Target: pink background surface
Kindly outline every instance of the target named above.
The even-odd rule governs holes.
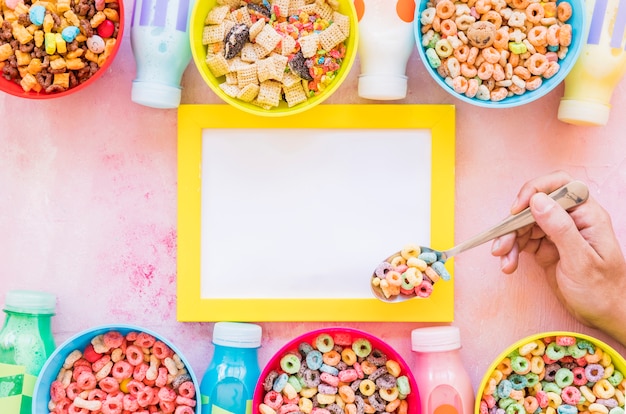
[[[190,362],[200,380],[212,356],[211,323],[181,323],[176,321],[177,111],[154,109],[137,105],[130,100],[131,83],[136,71],[127,28],[119,54],[111,68],[93,86],[70,97],[36,102],[0,94],[0,235],[0,302],[9,289],[43,289],[58,295],[57,313],[52,322],[57,343],[83,329],[99,324],[128,323],[148,327],[173,340]],[[620,83],[613,94],[611,119],[606,127],[580,127],[561,123],[556,117],[562,85],[543,98],[520,108],[498,110],[482,109],[460,102],[438,87],[429,76],[414,51],[408,66],[409,88],[407,99],[387,103],[456,105],[457,126],[455,236],[459,242],[487,228],[506,215],[520,184],[533,177],[561,168],[589,184],[591,193],[611,212],[621,242],[626,241],[626,218],[622,204],[626,194],[626,119],[626,80]],[[499,262],[489,254],[490,243],[456,257],[455,322],[461,329],[463,345],[462,355],[476,389],[486,368],[503,349],[524,336],[548,330],[573,330],[599,337],[623,352],[616,342],[602,333],[580,326],[555,300],[535,266],[525,261],[518,273],[506,276],[499,271]],[[274,352],[294,336],[333,323],[262,323],[264,337],[259,359],[263,366]],[[387,341],[411,363],[410,331],[424,324],[410,323],[356,323],[347,325],[369,331]],[[184,74],[182,104],[222,103],[203,82],[192,61]],[[327,104],[369,104],[357,96],[358,59],[348,78]],[[127,14],[132,10],[132,1],[126,0]]]

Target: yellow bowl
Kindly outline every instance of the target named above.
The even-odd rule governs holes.
[[[519,355],[520,352],[525,353],[528,348],[521,349],[534,341],[539,341],[545,343],[545,338],[567,337],[571,337],[575,338],[578,345],[581,341],[585,341],[593,346],[593,350],[597,353],[598,348],[605,359],[601,359],[600,365],[604,365],[607,362],[613,366],[614,372],[619,371],[622,375],[626,375],[626,360],[614,349],[602,341],[593,337],[583,334],[573,332],[561,331],[555,331],[541,333],[529,336],[518,341],[502,352],[492,363],[481,381],[476,395],[475,408],[475,414],[485,413],[484,405],[483,399],[487,400],[487,396],[497,394],[496,401],[504,399],[498,395],[497,385],[499,380],[496,380],[496,391],[491,394],[489,390],[495,384],[489,382],[493,376],[497,377],[500,375],[495,371],[503,371],[498,368],[504,361],[506,365],[510,365],[506,358],[515,355]],[[622,390],[626,383],[623,379],[620,382]],[[591,390],[593,383],[587,381],[587,385]],[[624,405],[623,399],[619,406],[623,409]],[[600,354],[592,356],[596,359]],[[579,408],[576,412],[582,412]],[[525,387],[524,391],[529,391]]]
[[[338,12],[350,17],[350,33],[346,41],[346,53],[337,72],[334,80],[319,94],[291,107],[281,98],[279,106],[268,109],[229,96],[218,86],[225,81],[225,76],[215,77],[211,72],[205,62],[207,54],[207,47],[202,44],[204,21],[209,11],[217,4],[217,0],[208,0],[206,1],[197,1],[194,6],[190,21],[190,41],[193,59],[196,67],[207,84],[221,99],[235,107],[252,114],[263,116],[278,117],[300,113],[321,103],[337,90],[349,73],[356,57],[358,40],[358,24],[356,10],[352,0],[339,0]]]

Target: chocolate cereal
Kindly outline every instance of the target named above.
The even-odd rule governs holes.
[[[120,28],[120,5],[117,0],[60,0],[53,2],[3,0],[3,6],[0,15],[0,71],[4,78],[20,85],[24,91],[51,94],[63,92],[82,84],[94,76],[111,56],[115,48]]]

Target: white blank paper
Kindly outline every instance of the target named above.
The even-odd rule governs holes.
[[[209,298],[370,298],[369,282],[372,272],[379,262],[408,243],[430,244],[431,160],[431,130],[404,130],[246,129],[211,129],[203,131],[201,177],[202,181],[201,256],[201,297]]]

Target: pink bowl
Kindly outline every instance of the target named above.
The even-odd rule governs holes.
[[[420,414],[420,400],[416,382],[409,366],[396,350],[394,350],[391,346],[369,333],[355,329],[339,327],[332,327],[312,331],[297,337],[286,344],[275,354],[272,357],[262,371],[254,392],[252,410],[253,414],[259,414],[259,406],[262,402],[266,393],[263,386],[264,380],[273,369],[280,373],[284,372],[280,366],[280,361],[285,354],[294,353],[299,353],[298,348],[301,343],[307,343],[314,347],[316,338],[321,334],[327,334],[331,336],[336,343],[352,343],[361,338],[366,339],[370,342],[373,350],[378,350],[386,355],[388,360],[393,360],[399,363],[401,370],[400,375],[405,375],[408,379],[411,391],[406,398],[409,414]]]

